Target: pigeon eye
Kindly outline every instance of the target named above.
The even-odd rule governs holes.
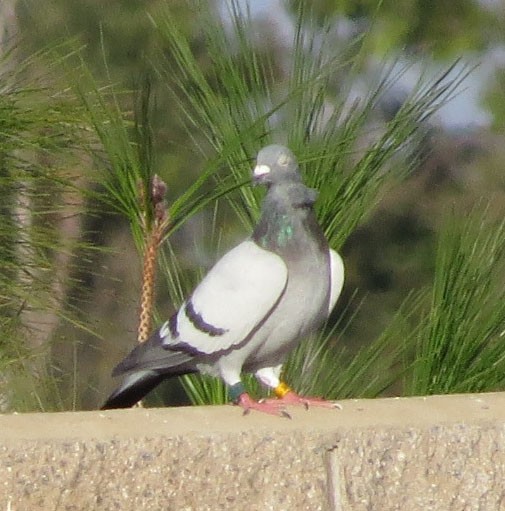
[[[290,160],[289,156],[285,154],[281,154],[278,159],[278,164],[282,166],[286,166],[289,164]]]

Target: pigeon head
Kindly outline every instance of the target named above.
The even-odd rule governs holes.
[[[280,145],[269,145],[258,152],[256,166],[253,171],[253,180],[255,183],[269,185],[278,184],[284,182],[301,182],[301,177],[299,171],[298,164],[294,155],[288,148]]]

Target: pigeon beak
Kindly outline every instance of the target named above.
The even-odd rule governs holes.
[[[260,182],[271,172],[271,168],[267,165],[261,164],[257,164],[253,171],[253,177],[255,181]]]

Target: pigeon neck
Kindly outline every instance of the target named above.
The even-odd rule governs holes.
[[[308,218],[314,215],[313,210],[313,205],[317,196],[317,192],[300,183],[284,183],[271,186],[264,200],[260,219],[252,235],[253,240],[263,248],[281,253],[294,247],[304,238]]]

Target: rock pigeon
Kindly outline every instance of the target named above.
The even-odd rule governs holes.
[[[106,401],[102,409],[130,407],[165,379],[178,375],[199,372],[219,377],[228,385],[230,398],[247,412],[252,409],[283,416],[285,404],[335,406],[326,400],[299,396],[280,378],[281,368],[286,357],[300,341],[323,323],[333,308],[342,289],[344,278],[344,267],[340,256],[330,248],[316,218],[313,207],[318,193],[303,184],[296,159],[291,150],[279,145],[270,145],[259,151],[253,174],[253,183],[267,186],[259,221],[250,238],[233,248],[218,261],[177,312],[144,343],[138,345],[113,371],[113,376],[123,376],[122,382]],[[262,384],[272,389],[278,399],[256,401],[248,395],[241,381],[242,372],[253,373]]]

